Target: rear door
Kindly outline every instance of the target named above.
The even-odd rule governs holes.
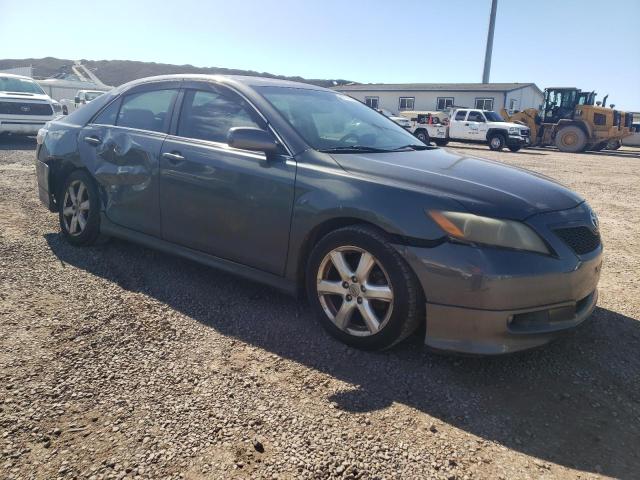
[[[450,120],[449,131],[450,137],[454,139],[468,139],[468,127],[464,124],[466,124],[466,120],[467,110],[457,110]]]
[[[79,134],[79,149],[83,162],[101,185],[106,195],[105,215],[114,223],[136,231],[155,236],[160,236],[159,177],[159,162],[161,146],[168,132],[170,117],[179,89],[180,82],[157,82],[136,87],[104,108]]]
[[[179,118],[162,148],[160,181],[161,189],[162,234],[164,239],[184,246],[259,269],[281,275],[285,266],[295,181],[296,163],[285,154],[267,157],[262,153],[235,149],[226,144],[228,130],[233,127],[267,128],[263,119],[240,95],[224,87],[208,83],[189,83],[182,92]]]

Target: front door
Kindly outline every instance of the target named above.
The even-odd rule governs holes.
[[[113,102],[104,109],[81,131],[78,139],[80,152],[85,164],[106,193],[105,212],[108,219],[118,225],[149,235],[160,236],[159,176],[160,154],[161,148],[168,131],[170,116],[178,91],[177,85],[146,85],[140,89],[135,89],[123,97]]]
[[[184,246],[272,273],[283,274],[286,261],[295,179],[295,163],[285,155],[266,156],[262,153],[235,149],[228,146],[226,140],[229,129],[233,127],[250,127],[267,128],[262,119],[238,94],[222,87],[204,85],[196,89],[185,89],[179,118],[174,132],[164,142],[161,158],[161,190],[162,234],[164,239]]]
[[[485,118],[481,111],[470,111],[468,114],[466,123],[468,126],[468,135],[467,139],[471,140],[480,141],[484,141],[486,138],[486,133],[487,131]]]

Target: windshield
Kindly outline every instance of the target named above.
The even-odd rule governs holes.
[[[488,121],[493,122],[504,122],[504,120],[497,112],[493,111],[485,111],[483,112]]]
[[[103,94],[103,92],[87,92],[86,91],[85,96],[86,101],[90,101],[93,100]]]
[[[279,112],[304,139],[310,146],[317,150],[344,149],[363,147],[382,150],[400,149],[408,145],[424,145],[420,141],[397,124],[351,97],[333,92],[285,87],[262,86],[256,88]]]
[[[44,94],[44,92],[38,84],[32,80],[20,78],[8,77],[0,77],[0,91],[21,93]]]

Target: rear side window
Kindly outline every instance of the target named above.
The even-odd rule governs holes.
[[[107,125],[115,125],[116,119],[118,112],[120,101],[116,100],[109,105],[96,116],[92,123],[96,124]]]
[[[247,127],[262,128],[256,115],[241,97],[228,93],[222,93],[211,91],[188,90],[185,95],[179,122],[177,134],[182,137],[226,143],[229,130],[234,127]]]
[[[166,90],[156,90],[128,95],[123,98],[122,104],[117,119],[117,125],[120,126],[144,130],[160,132],[167,132],[170,114],[170,110],[178,90],[168,89]]]
[[[467,113],[467,111],[465,110],[461,110],[457,112],[455,118],[456,121],[460,121],[464,120]]]

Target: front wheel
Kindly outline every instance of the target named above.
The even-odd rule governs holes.
[[[489,148],[493,151],[500,151],[504,148],[506,141],[504,135],[500,134],[493,134],[488,138],[489,144]]]
[[[370,226],[356,225],[337,230],[324,237],[312,251],[307,267],[306,283],[310,303],[316,311],[323,326],[330,334],[347,344],[359,348],[371,350],[388,348],[410,335],[424,319],[424,301],[421,287],[415,275],[384,233]]]
[[[61,230],[68,243],[79,246],[85,246],[94,244],[100,236],[100,206],[98,189],[92,177],[86,172],[82,170],[75,170],[65,180],[58,196],[59,202],[59,221]]]
[[[521,146],[510,146],[508,147],[510,151],[515,153],[521,150]]]

